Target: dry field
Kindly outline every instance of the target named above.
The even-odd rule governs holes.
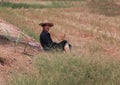
[[[38,9],[40,8],[34,9],[30,8],[28,9],[20,8],[22,9],[3,8],[1,8],[0,12],[0,16],[7,21],[17,26],[28,33],[32,36],[38,39],[41,29],[38,24],[43,21],[46,20],[53,22],[55,25],[51,31],[53,39],[56,41],[57,41],[61,40],[62,36],[66,34],[66,38],[73,46],[74,51],[79,54],[80,53],[97,53],[102,52],[102,54],[108,55],[116,57],[119,57],[119,53],[120,47],[119,49],[120,33],[119,29],[120,27],[120,16],[119,5],[118,5],[114,3],[107,3],[106,1],[106,4],[110,4],[111,5],[106,5],[102,2],[97,6],[98,5],[94,2],[88,1],[90,2],[85,3],[75,2],[74,3],[78,4],[74,7],[66,8],[48,8]],[[114,53],[110,53],[114,51]],[[103,5],[104,7],[104,8],[102,7]]]
[[[50,31],[52,35],[53,40],[57,42],[61,41],[62,40],[64,35],[65,35],[65,39],[69,41],[72,45],[73,47],[71,56],[67,58],[65,57],[70,55],[63,54],[65,55],[59,54],[51,54],[49,55],[42,53],[39,54],[40,58],[38,61],[37,65],[44,68],[41,69],[38,67],[43,74],[42,76],[44,81],[41,80],[43,79],[39,76],[35,77],[37,80],[39,78],[42,79],[35,84],[38,85],[41,83],[41,85],[47,81],[52,83],[47,83],[45,85],[51,84],[53,85],[62,85],[60,84],[62,83],[58,83],[60,78],[61,80],[61,77],[70,78],[65,70],[62,72],[66,74],[64,75],[58,73],[61,72],[61,68],[57,68],[56,63],[59,67],[58,63],[59,64],[63,66],[63,68],[70,67],[67,71],[73,72],[71,75],[73,77],[73,81],[70,82],[74,84],[70,84],[66,79],[66,81],[62,80],[60,82],[66,82],[68,83],[63,83],[61,84],[64,85],[78,85],[78,84],[82,85],[86,85],[90,84],[91,85],[96,85],[99,81],[99,77],[103,82],[100,82],[100,84],[105,85],[113,85],[111,84],[119,85],[119,74],[118,69],[119,71],[120,47],[120,7],[119,0],[117,0],[113,3],[114,2],[109,2],[109,0],[99,1],[101,0],[91,1],[93,0],[89,0],[87,1],[81,1],[83,2],[77,1],[65,2],[65,4],[69,6],[70,7],[62,7],[61,3],[63,3],[61,1],[54,4],[50,4],[54,2],[50,1],[48,2],[42,1],[42,4],[46,6],[45,8],[31,8],[33,7],[26,8],[22,7],[22,8],[0,7],[0,18],[5,20],[10,23],[16,26],[38,41],[39,39],[39,35],[41,31],[42,28],[38,25],[41,21],[47,20],[54,23],[55,26]],[[76,74],[78,75],[82,68],[83,69],[84,69],[85,74],[87,75],[93,76],[91,77],[87,76],[88,80],[84,80],[82,73],[81,71],[81,75],[80,80],[82,81],[81,83],[77,80]],[[37,0],[31,0],[29,3],[27,0],[23,3],[32,4],[36,4]],[[47,7],[48,4],[55,5],[55,6],[48,8]],[[13,85],[20,85],[21,79],[17,81],[20,83],[16,83]],[[52,84],[58,77],[58,81],[57,83]],[[51,81],[48,80],[50,75],[53,75],[50,79]],[[23,81],[22,85],[27,85]],[[94,74],[98,72],[99,72],[100,71],[100,74]],[[74,75],[74,71],[75,72],[79,72],[77,73]],[[99,69],[99,64],[101,68],[102,69]],[[22,3],[22,0],[20,0],[20,3]],[[61,5],[58,8],[57,5]],[[50,63],[50,67],[49,69],[49,64],[47,63]],[[50,74],[49,74],[48,70],[50,70]],[[96,82],[96,77],[94,76],[97,76],[97,80]],[[34,84],[32,81],[31,85]],[[76,57],[74,59],[74,56],[78,56]],[[70,70],[73,68],[74,68],[74,70]],[[54,70],[56,73],[54,75]],[[26,83],[29,85],[31,83]],[[57,61],[60,59],[60,62]],[[79,64],[81,67],[79,68]],[[104,83],[108,81],[106,84]],[[56,69],[58,70],[57,73]],[[108,75],[112,74],[111,76]],[[34,82],[37,81],[36,79]],[[40,3],[40,1],[37,2]],[[78,68],[80,69],[76,70]],[[94,65],[96,64],[97,66]],[[43,66],[46,65],[45,67]],[[110,81],[111,78],[111,83]],[[113,74],[112,73],[113,70]]]

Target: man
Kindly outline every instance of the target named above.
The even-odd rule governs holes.
[[[40,42],[42,46],[45,51],[58,50],[65,51],[69,50],[70,52],[71,48],[71,45],[69,44],[68,43],[66,40],[64,40],[59,43],[53,42],[53,41],[49,32],[50,28],[54,26],[53,23],[47,22],[48,21],[38,24],[43,27],[41,28],[43,29],[40,35]]]

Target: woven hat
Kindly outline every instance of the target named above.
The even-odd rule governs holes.
[[[46,21],[43,22],[39,24],[39,25],[43,27],[44,26],[49,25],[47,26],[53,27],[55,25],[53,23]]]

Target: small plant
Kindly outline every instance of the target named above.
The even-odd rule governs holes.
[[[21,41],[23,39],[24,35],[22,32],[20,32],[16,40],[16,45],[18,45]]]
[[[16,40],[15,39],[15,43],[14,47],[16,47],[21,41],[23,38],[24,34],[21,32],[20,32]],[[15,52],[16,52],[16,48],[15,48]]]

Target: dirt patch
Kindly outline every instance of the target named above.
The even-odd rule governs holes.
[[[11,75],[13,75],[15,73],[24,73],[26,74],[31,73],[35,71],[35,67],[34,69],[32,62],[33,64],[32,57],[38,53],[38,50],[35,48],[31,47],[27,47],[26,52],[26,54],[24,54],[24,46],[26,45],[22,44],[22,43],[16,46],[15,47],[15,43],[11,42],[7,42],[6,44],[2,44],[3,42],[1,43],[0,44],[0,75],[2,75],[0,78],[1,82],[2,80],[3,85],[6,85],[4,81],[7,81],[5,80],[9,77],[10,79]],[[6,40],[3,41],[5,42]]]
[[[39,51],[37,47],[38,44],[39,46],[39,43],[37,42],[35,42],[35,40],[26,34],[23,35],[25,35],[23,39],[17,44],[16,43],[16,39],[18,38],[19,34],[19,33],[23,33],[16,27],[15,27],[12,25],[2,20],[0,20],[0,85],[6,85],[5,83],[6,79],[10,78],[14,73],[21,73],[21,72],[26,74],[31,73],[35,71],[35,67],[34,69],[32,62],[32,57],[38,53]],[[35,44],[36,46],[36,47],[29,44],[30,43]],[[9,36],[7,35],[5,34],[9,34]]]
[[[0,35],[0,45],[7,44],[9,40],[3,36]]]

